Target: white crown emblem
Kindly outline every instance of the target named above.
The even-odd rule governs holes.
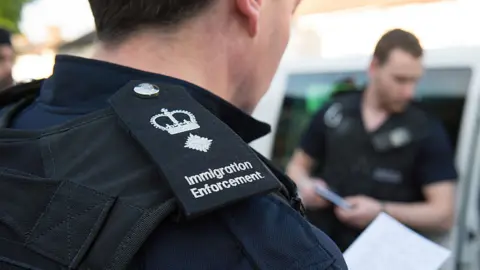
[[[167,132],[172,135],[193,130],[200,128],[197,122],[195,117],[192,113],[182,110],[175,110],[170,112],[166,109],[162,109],[162,114],[159,114],[152,117],[150,121],[152,125],[156,128]],[[157,118],[167,117],[171,122],[170,124],[166,124],[166,126],[163,126],[157,123]],[[189,120],[186,119],[182,122],[180,122],[172,116],[175,114],[184,114],[189,116]]]

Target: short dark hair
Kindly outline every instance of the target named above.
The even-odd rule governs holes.
[[[168,29],[179,25],[185,21],[195,16],[212,4],[216,0],[89,0],[96,27],[98,40],[109,42],[120,41],[128,36],[133,32],[143,27],[158,27]]]
[[[10,46],[12,45],[11,40],[11,32],[6,29],[2,28],[0,28],[0,45],[6,45]]]
[[[423,49],[417,37],[413,34],[404,30],[400,29],[393,29],[384,34],[380,39],[377,44],[374,51],[374,58],[382,65],[387,61],[389,56],[392,51],[396,49],[400,49],[410,54],[416,58],[420,58],[423,54]]]

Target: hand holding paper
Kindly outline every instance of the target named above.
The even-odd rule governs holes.
[[[335,213],[338,219],[344,223],[351,226],[356,228],[363,229],[366,227],[381,213],[382,209],[381,203],[374,199],[366,196],[354,196],[345,198],[346,202],[352,206],[346,210],[343,208],[336,208]]]
[[[319,208],[325,208],[329,206],[330,202],[326,199],[322,197],[317,194],[316,189],[318,187],[326,188],[327,186],[323,180],[319,179],[306,179],[298,186],[300,195],[302,201],[306,207]]]
[[[327,188],[323,186],[319,185],[315,186],[315,188],[317,195],[318,195],[334,204],[335,205],[345,210],[350,210],[352,207],[352,205],[346,201],[341,197],[337,194],[331,191]]]

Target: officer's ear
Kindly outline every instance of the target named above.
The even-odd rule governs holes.
[[[236,0],[236,5],[240,15],[244,17],[246,24],[246,28],[250,36],[254,37],[258,32],[259,27],[259,23],[260,11],[263,0]]]
[[[380,67],[381,69],[381,64],[379,60],[377,58],[373,57],[370,63],[369,69],[369,73],[372,74],[374,74]]]

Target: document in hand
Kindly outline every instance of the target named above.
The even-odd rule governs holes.
[[[341,197],[337,194],[331,191],[326,188],[320,186],[316,186],[315,189],[316,193],[320,196],[329,201],[335,205],[344,209],[345,210],[349,210],[353,207]]]
[[[350,270],[438,270],[446,261],[450,255],[450,251],[416,233],[385,213],[381,213],[345,252],[344,256]]]

